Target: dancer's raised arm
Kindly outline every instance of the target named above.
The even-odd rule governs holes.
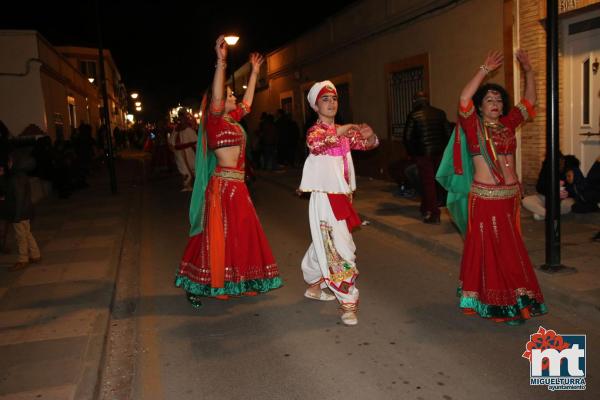
[[[257,81],[261,66],[264,61],[264,57],[258,53],[250,53],[250,62],[252,66],[252,71],[248,82],[246,91],[243,98],[244,103],[250,108],[252,104]]]
[[[224,83],[225,77],[227,50],[227,43],[225,42],[224,35],[222,35],[217,38],[215,48],[217,58],[215,66],[215,72],[212,87],[212,93],[211,110],[218,110],[222,111],[223,105]]]
[[[497,51],[490,51],[487,56],[483,64],[480,66],[478,71],[463,89],[460,95],[460,103],[461,107],[467,107],[473,96],[487,75],[500,67],[503,62],[503,56],[501,52]]]
[[[517,59],[520,63],[521,67],[525,73],[525,90],[523,96],[533,107],[535,105],[537,100],[534,71],[532,66],[527,52],[523,50],[519,49],[516,54]]]

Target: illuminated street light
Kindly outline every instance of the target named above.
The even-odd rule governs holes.
[[[243,85],[243,89],[247,89],[247,85]]]
[[[139,101],[136,101],[135,104],[136,107],[138,107],[142,105],[143,104]]]
[[[136,108],[136,112],[137,110],[138,112],[142,110],[142,107],[141,106],[137,106]]]
[[[132,123],[134,122],[134,115],[132,114],[127,114],[126,117],[126,119]]]
[[[93,84],[93,83],[95,80],[95,79],[91,77],[87,79],[89,80],[88,81]]]
[[[239,38],[238,36],[232,35],[227,35],[229,36],[225,36],[224,39],[228,45],[232,46],[236,44],[238,42]]]
[[[139,95],[137,92],[132,92],[130,95],[132,99],[137,99]]]

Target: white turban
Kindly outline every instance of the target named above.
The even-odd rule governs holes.
[[[318,110],[316,104],[319,98],[323,95],[327,93],[332,93],[337,95],[337,91],[333,83],[328,80],[323,81],[315,83],[311,88],[307,96],[307,99],[311,107],[316,111]]]

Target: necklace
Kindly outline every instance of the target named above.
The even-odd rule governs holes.
[[[486,127],[494,129],[500,129],[505,127],[500,123],[498,122],[494,122],[484,121],[485,128]]]

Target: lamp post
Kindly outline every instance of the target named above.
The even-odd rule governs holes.
[[[239,40],[239,36],[232,35],[228,35],[224,37],[224,39],[228,45],[229,46],[235,46]],[[235,93],[235,67],[232,61],[232,92]]]
[[[548,0],[546,6],[547,15],[546,24],[546,85],[547,89],[546,108],[547,112],[546,129],[546,156],[549,163],[549,172],[546,184],[549,190],[545,197],[546,219],[545,263],[540,267],[543,272],[553,273],[576,272],[575,268],[565,266],[561,262],[560,210],[559,187],[559,68],[558,57],[559,51],[558,12],[558,0]]]
[[[102,24],[101,20],[102,16],[100,6],[100,0],[95,0],[96,11],[98,42],[100,77],[100,82],[102,93],[104,107],[103,108],[103,113],[107,147],[107,165],[108,163],[111,190],[112,194],[117,194],[117,189],[116,174],[115,169],[111,130],[110,126],[109,105],[106,84],[106,78],[104,64],[104,59],[102,37]]]

